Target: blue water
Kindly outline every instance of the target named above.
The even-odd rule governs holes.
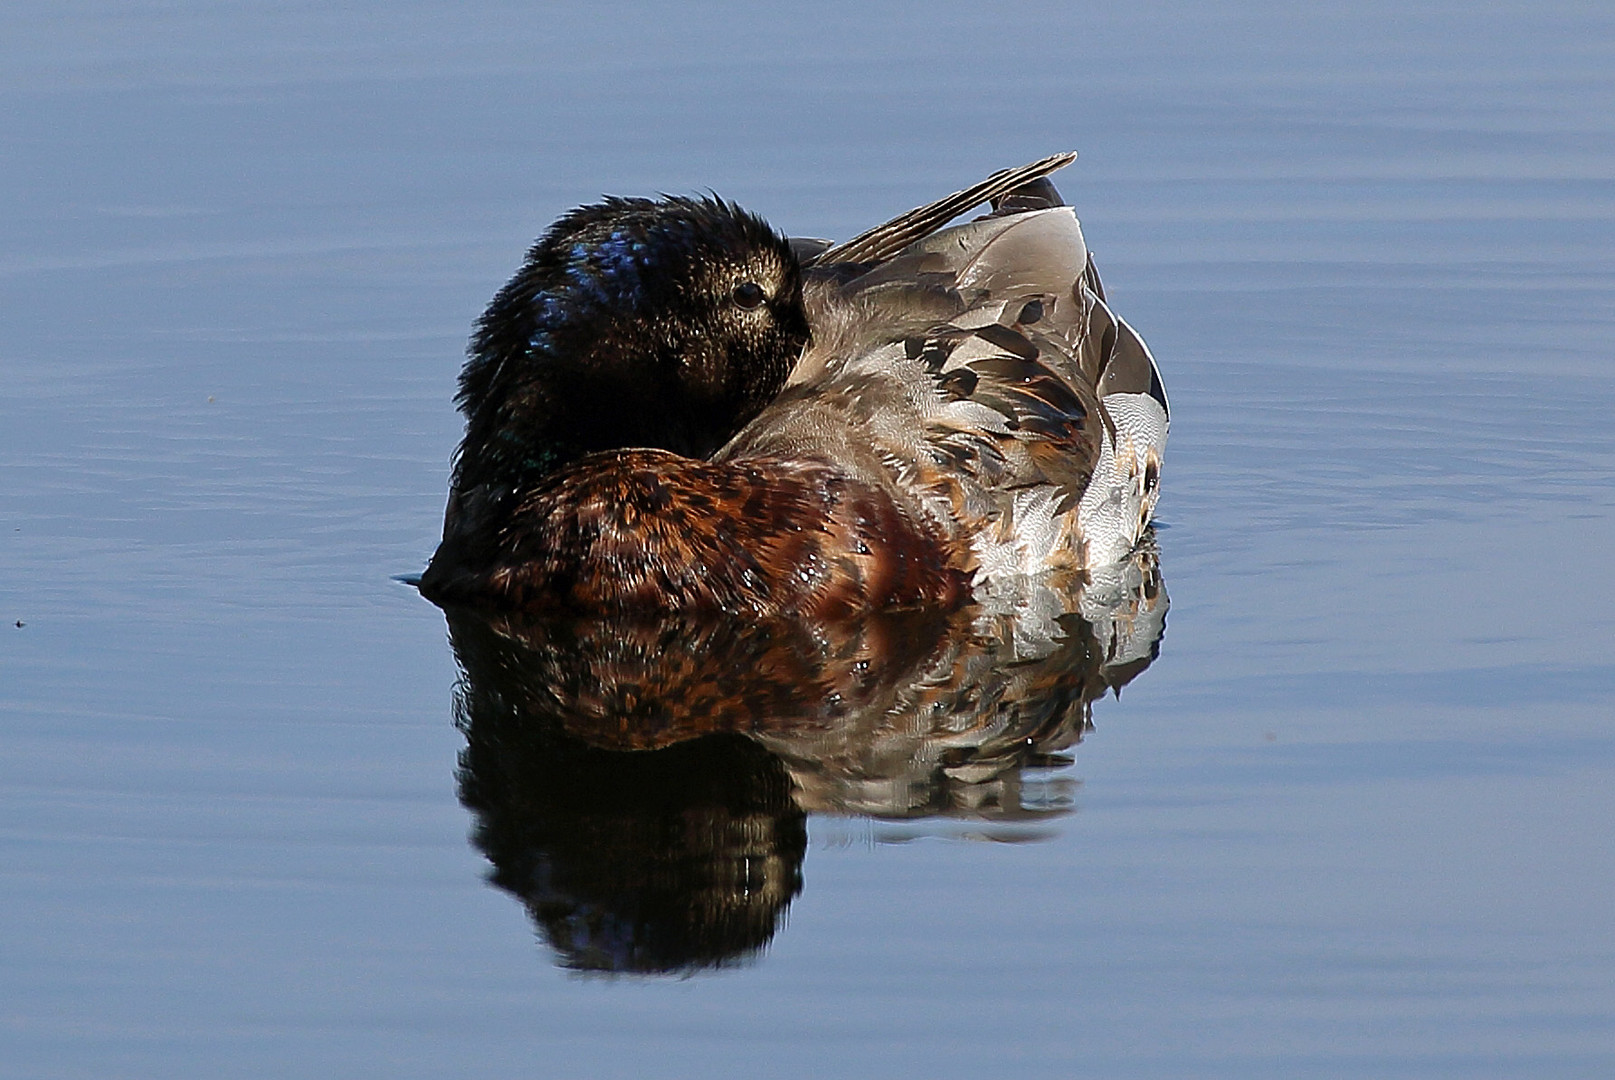
[[[1126,1077],[1605,1077],[1615,1069],[1615,269],[1615,14],[1600,4],[1346,5],[1326,13],[1284,5],[846,6],[795,13],[719,3],[677,16],[626,4],[569,16],[516,4],[17,3],[0,14],[0,1077],[39,1077],[1088,1075]],[[1068,809],[1026,836],[968,820],[810,815],[800,894],[761,955],[687,978],[577,975],[488,871],[456,789],[455,667],[441,614],[392,577],[419,570],[435,544],[457,424],[449,399],[471,322],[549,219],[598,194],[717,189],[793,233],[842,237],[1004,166],[1069,147],[1083,155],[1059,184],[1080,215],[1112,300],[1160,358],[1175,407],[1158,541],[1172,608],[1158,661],[1094,714],[1096,728],[1045,784]]]

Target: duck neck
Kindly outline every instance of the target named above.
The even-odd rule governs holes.
[[[671,357],[643,348],[620,348],[621,341],[578,335],[534,335],[548,340],[524,341],[518,353],[475,355],[462,384],[462,405],[467,418],[466,434],[457,456],[445,535],[495,526],[531,491],[588,454],[632,447],[657,448],[695,459],[709,457],[760,410],[767,397],[760,392],[753,401],[716,400],[691,393],[677,382],[677,344],[665,345]],[[784,381],[782,369],[766,388],[773,392]]]

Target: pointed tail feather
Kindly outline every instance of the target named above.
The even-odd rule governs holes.
[[[978,183],[934,202],[913,210],[820,253],[813,261],[814,266],[836,263],[875,263],[891,257],[916,240],[928,235],[977,205],[995,201],[1064,167],[1076,159],[1074,151],[1048,156],[1017,168],[1001,170]]]

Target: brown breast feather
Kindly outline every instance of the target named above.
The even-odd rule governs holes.
[[[968,598],[968,582],[946,541],[895,503],[888,493],[821,462],[762,459],[705,463],[656,449],[593,453],[561,471],[528,494],[506,523],[486,562],[440,584],[438,600],[484,602],[518,610],[635,611],[708,611],[831,618],[888,608],[957,606]]]

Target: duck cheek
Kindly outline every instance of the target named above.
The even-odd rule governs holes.
[[[778,341],[768,337],[758,337],[744,347],[734,349],[726,365],[724,397],[742,424],[748,421],[783,387],[785,369],[779,362]]]
[[[712,348],[708,342],[696,342],[682,347],[679,354],[678,382],[681,395],[692,402],[721,400],[726,393],[727,374],[731,366],[726,355]]]

